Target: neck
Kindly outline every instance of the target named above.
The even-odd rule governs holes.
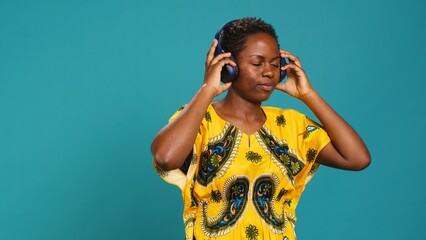
[[[238,118],[241,120],[249,122],[258,121],[263,122],[265,118],[264,113],[261,107],[261,103],[255,103],[247,101],[241,98],[236,97],[228,93],[223,99],[218,101],[216,105],[220,113],[226,118]]]

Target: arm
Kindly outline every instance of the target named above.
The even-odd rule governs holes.
[[[288,72],[288,80],[284,83],[278,84],[277,89],[281,90],[298,99],[305,103],[311,110],[322,124],[327,133],[332,141],[322,149],[318,155],[317,160],[318,163],[337,168],[351,170],[361,170],[367,167],[370,163],[370,155],[368,150],[363,141],[353,128],[329,106],[325,100],[312,88],[298,58],[288,52],[281,50],[281,56],[289,59],[290,63],[282,68]]]
[[[220,73],[222,68],[225,64],[236,65],[229,59],[230,53],[224,53],[214,57],[214,51],[218,42],[215,40],[209,49],[206,60],[206,68],[204,80],[204,84],[191,100],[185,108],[173,121],[168,124],[157,134],[152,143],[151,148],[155,163],[164,170],[170,170],[178,168],[182,165],[184,161],[191,152],[194,143],[201,123],[207,108],[215,96],[219,95],[230,87],[231,83],[224,84],[220,84]]]

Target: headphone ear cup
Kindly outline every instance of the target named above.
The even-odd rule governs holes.
[[[232,81],[229,76],[230,76],[230,72],[232,72],[232,69],[228,69],[230,68],[226,65],[222,68],[221,73],[221,82],[226,83]]]
[[[285,70],[280,70],[280,78],[279,82],[281,82],[286,76],[287,75]],[[280,68],[286,65],[287,64],[288,64],[286,59],[285,58],[281,58],[280,64]]]
[[[224,83],[231,82],[237,78],[239,70],[237,65],[234,67],[228,64],[227,64],[222,68],[221,75],[221,81]],[[230,59],[235,62],[236,62],[234,57],[231,56]]]

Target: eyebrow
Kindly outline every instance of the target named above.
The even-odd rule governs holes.
[[[250,55],[249,58],[254,57],[258,57],[264,59],[266,58],[262,55],[256,54],[252,54],[254,55]],[[279,54],[278,56],[277,56],[273,58],[272,59],[272,60],[279,59],[281,58]]]

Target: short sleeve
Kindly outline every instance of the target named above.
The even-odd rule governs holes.
[[[194,145],[192,152],[188,156],[180,168],[168,171],[161,169],[153,160],[154,167],[158,175],[165,181],[171,184],[178,186],[182,191],[188,183],[192,181],[192,178],[194,174],[199,150],[199,144],[195,144],[199,142],[202,135],[203,127],[203,123],[200,127],[199,133],[197,135],[196,141]],[[171,122],[185,109],[186,105],[185,105],[180,108],[170,117],[169,122]]]
[[[300,113],[301,123],[304,123],[298,127],[298,140],[299,144],[298,148],[300,156],[305,163],[303,170],[296,176],[295,180],[297,187],[301,192],[309,181],[312,179],[320,164],[315,161],[319,153],[330,141],[330,139],[326,131],[317,123],[305,115]]]

